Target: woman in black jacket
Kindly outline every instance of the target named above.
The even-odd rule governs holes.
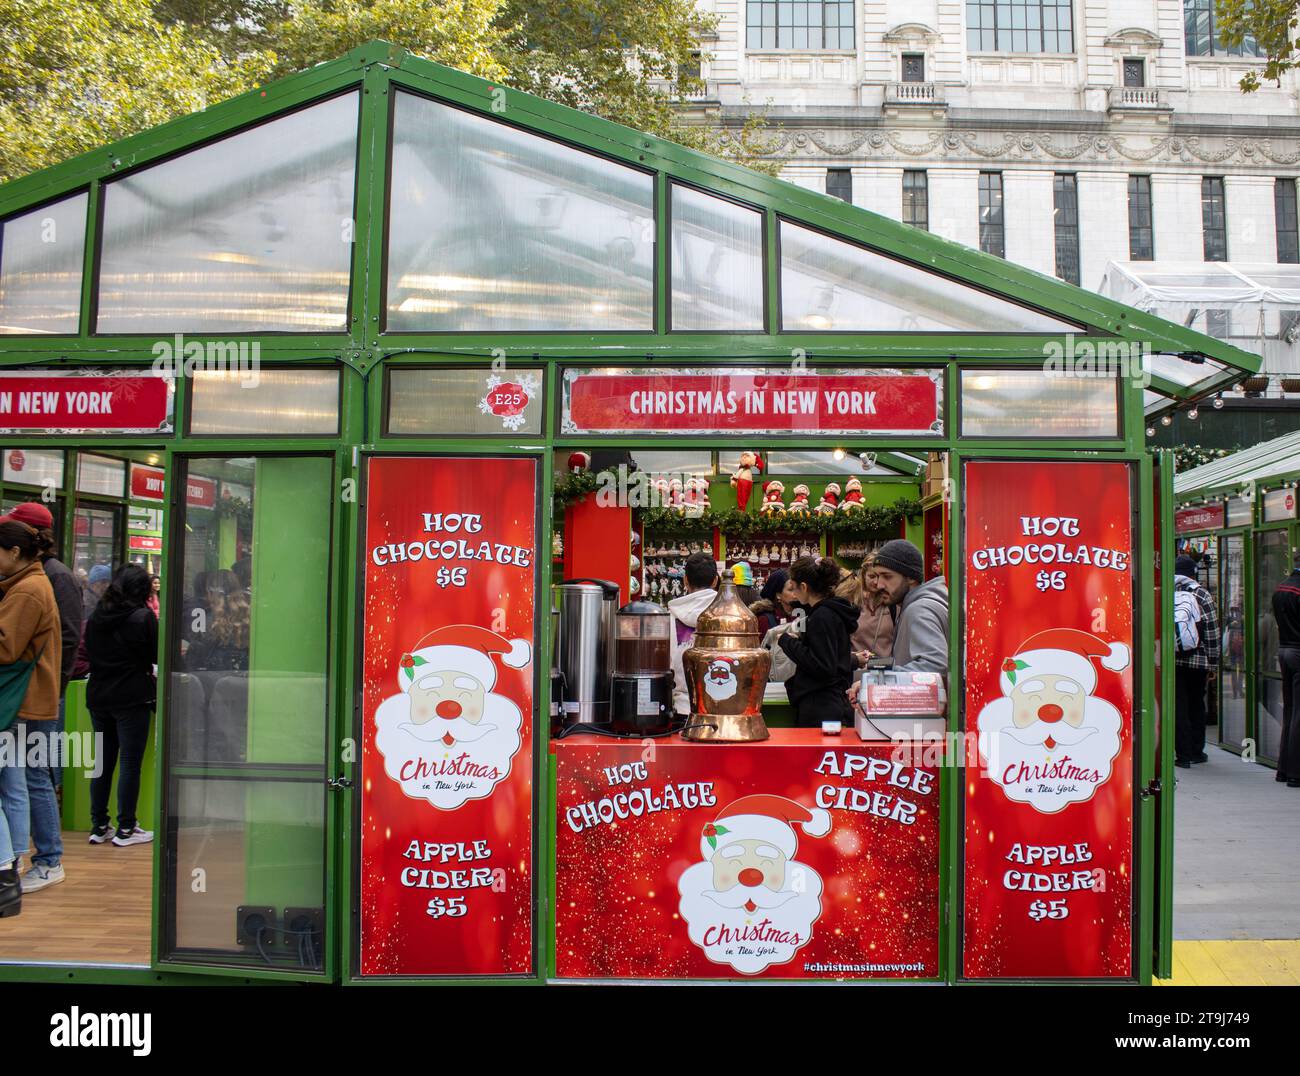
[[[795,724],[799,727],[820,727],[823,721],[837,720],[845,724],[852,723],[852,710],[847,697],[854,669],[850,641],[859,616],[858,608],[833,593],[843,574],[837,563],[829,558],[801,557],[790,566],[790,585],[797,602],[795,626],[779,637],[778,644],[796,665],[796,672],[786,683],[788,697],[796,712]]]
[[[89,667],[87,702],[95,732],[102,737],[102,764],[100,774],[92,779],[91,796],[92,831],[88,840],[95,845],[111,840],[117,846],[147,843],[154,835],[138,826],[136,816],[142,760],[145,753],[156,696],[155,664],[157,659],[158,620],[146,603],[152,591],[150,575],[139,565],[122,566],[99,601],[86,627],[85,641]],[[108,799],[119,754],[121,766],[118,782],[118,825],[115,833],[109,825]]]

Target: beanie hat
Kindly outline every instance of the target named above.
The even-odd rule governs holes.
[[[26,502],[18,505],[11,511],[0,518],[0,521],[16,521],[38,530],[45,529],[53,529],[53,518],[48,508],[37,502]]]
[[[92,584],[110,581],[112,573],[110,567],[104,564],[96,564],[89,569],[88,578],[88,582]]]
[[[1037,633],[1022,643],[1015,655],[1004,659],[999,679],[1003,693],[1009,695],[1017,683],[1040,674],[1064,676],[1077,683],[1090,695],[1097,683],[1096,660],[1105,670],[1118,672],[1128,667],[1131,655],[1128,645],[1121,643],[1109,643],[1090,633],[1076,629],[1054,628]]]
[[[918,582],[922,581],[924,572],[922,556],[918,548],[912,543],[904,539],[894,539],[885,543],[875,554],[877,565],[896,572],[905,577],[913,579]]]
[[[403,692],[408,691],[424,672],[450,671],[464,673],[477,679],[487,691],[495,685],[497,673],[490,655],[497,654],[506,667],[518,669],[527,665],[531,659],[531,644],[524,640],[508,640],[499,634],[483,627],[463,624],[445,626],[425,635],[411,651],[402,655],[398,671],[399,687]]]
[[[732,802],[717,815],[715,822],[704,827],[700,845],[702,857],[708,861],[719,847],[741,840],[762,840],[776,847],[790,860],[798,848],[797,827],[807,836],[825,836],[831,829],[831,817],[827,809],[811,808],[781,796],[766,794],[744,796]]]
[[[1180,575],[1195,579],[1196,569],[1196,561],[1190,556],[1184,554],[1177,557],[1174,566],[1176,575]]]
[[[784,587],[788,579],[788,572],[784,569],[778,569],[769,575],[760,592],[760,598],[773,603]]]
[[[749,563],[742,561],[738,561],[732,568],[733,582],[739,586],[753,586],[753,575]]]

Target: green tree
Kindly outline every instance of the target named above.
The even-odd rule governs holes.
[[[90,2],[59,0],[0,0],[0,24],[11,31],[0,37],[0,181],[16,177],[214,103],[252,86],[271,69],[271,57],[258,53],[234,59],[225,58],[208,43],[193,40],[181,26],[165,26],[155,18],[148,0],[97,0]]]
[[[1230,47],[1240,47],[1248,38],[1253,38],[1265,60],[1262,70],[1245,73],[1239,84],[1242,92],[1253,92],[1259,88],[1262,80],[1279,82],[1282,74],[1300,64],[1300,15],[1297,0],[1216,0],[1216,26],[1221,43]]]

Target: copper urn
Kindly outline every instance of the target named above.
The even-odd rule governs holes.
[[[770,736],[760,709],[771,665],[771,654],[760,645],[758,620],[740,599],[733,582],[724,581],[715,600],[699,615],[693,645],[683,653],[683,664],[693,713],[680,735],[692,741],[745,742],[764,740]]]

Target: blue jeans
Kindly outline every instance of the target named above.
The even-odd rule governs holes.
[[[28,725],[30,735],[45,737],[44,752],[46,765],[25,767],[27,791],[30,799],[30,821],[31,835],[34,845],[33,863],[53,868],[60,864],[63,851],[60,814],[51,769],[48,763],[56,744],[53,737],[56,721],[44,721]]]
[[[21,750],[23,723],[17,722],[0,737],[0,863],[8,863],[27,851],[30,839],[30,818],[29,799],[24,767],[16,765]]]

